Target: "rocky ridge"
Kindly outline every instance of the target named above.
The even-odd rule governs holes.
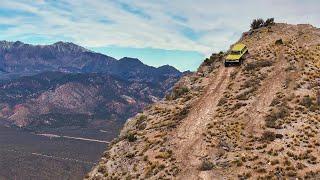
[[[171,94],[167,95],[165,100],[154,104],[135,117],[128,120],[119,137],[111,144],[103,155],[100,162],[91,172],[86,175],[85,179],[217,179],[225,178],[230,179],[270,179],[287,178],[316,179],[320,178],[320,153],[319,149],[320,127],[320,30],[310,25],[294,25],[278,23],[271,26],[263,27],[243,35],[239,41],[247,45],[249,49],[249,55],[242,66],[224,68],[223,63],[224,53],[214,54],[203,62],[197,72],[184,77],[176,84]]]

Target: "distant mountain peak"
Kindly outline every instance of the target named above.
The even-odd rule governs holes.
[[[2,41],[0,41],[0,48],[3,49],[7,49],[12,48],[15,43],[18,44],[19,44],[20,40],[18,43],[18,41],[16,42],[12,42],[4,40]]]
[[[124,64],[128,66],[145,66],[145,64],[144,64],[138,59],[136,58],[124,57],[122,58],[118,61],[122,64]]]
[[[24,45],[24,43],[20,41],[17,41],[13,43],[13,46],[19,46]]]
[[[118,61],[122,61],[133,62],[141,64],[143,64],[138,58],[124,57],[122,58]]]
[[[161,72],[165,74],[170,73],[177,73],[181,72],[174,67],[169,65],[164,65],[157,68],[157,69],[161,71]]]
[[[71,42],[67,42],[59,41],[51,45],[47,45],[50,46],[57,48],[60,51],[66,51],[81,52],[85,52],[89,51],[89,50],[85,48],[75,44]]]
[[[129,80],[149,81],[151,82],[163,79],[162,75],[178,77],[183,74],[174,68],[167,65],[160,68],[156,68],[151,66],[146,65],[136,58],[125,57],[119,60],[113,58],[103,54],[93,52],[71,42],[67,42],[59,41],[53,44],[47,45],[36,45],[26,44],[19,41],[16,42],[0,41],[0,69],[8,73],[8,77],[12,75],[19,78],[19,75],[28,74],[35,74],[47,71],[57,71],[69,73],[107,73]]]

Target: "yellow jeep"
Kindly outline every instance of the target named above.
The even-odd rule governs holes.
[[[236,64],[238,65],[242,64],[243,60],[248,52],[248,50],[245,44],[239,43],[233,46],[230,52],[225,59],[224,63],[226,67],[232,64]]]

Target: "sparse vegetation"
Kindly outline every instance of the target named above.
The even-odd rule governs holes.
[[[213,163],[207,160],[203,160],[199,168],[200,171],[208,171],[212,169],[213,169],[214,165]]]
[[[269,131],[265,131],[262,136],[261,139],[263,141],[274,141],[276,138],[276,134],[273,132]]]
[[[130,142],[133,142],[137,140],[136,136],[132,133],[129,133],[126,138],[128,138],[126,139]]]
[[[252,22],[250,27],[252,28],[250,29],[257,29],[264,26],[264,20],[261,18],[257,18],[259,19],[254,19]]]
[[[131,159],[126,159],[140,162],[138,170],[141,179],[147,178],[164,179],[186,178],[186,174],[196,178],[205,173],[200,171],[211,171],[219,178],[233,179],[237,177],[241,179],[282,179],[291,178],[316,177],[316,169],[320,164],[317,148],[320,147],[319,135],[320,123],[318,119],[317,96],[318,87],[315,81],[318,77],[317,70],[308,58],[315,54],[307,52],[302,39],[297,40],[295,26],[288,26],[293,33],[288,36],[287,31],[279,32],[279,28],[288,25],[280,24],[269,27],[274,23],[272,19],[265,22],[263,26],[270,26],[253,31],[250,35],[244,36],[240,39],[250,47],[250,55],[243,66],[232,68],[225,68],[220,61],[212,61],[208,58],[201,66],[198,72],[183,81],[178,87],[188,87],[188,93],[178,93],[181,97],[169,101],[161,102],[146,112],[148,127],[136,133],[139,140],[135,143],[119,143],[125,153],[119,155],[118,151],[113,155],[116,160],[120,160],[121,166],[128,166],[128,162],[121,162],[121,158],[128,154],[127,149],[136,155]],[[283,45],[279,46],[275,44],[279,37],[283,38]],[[300,25],[299,32],[305,25]],[[207,69],[214,66],[213,71]],[[129,148],[122,144],[130,144]],[[290,64],[293,68],[288,68]],[[298,83],[299,88],[295,88]],[[144,177],[146,171],[148,175]],[[137,130],[136,126],[132,129]],[[197,162],[198,166],[194,167]]]
[[[289,111],[287,107],[285,106],[280,106],[282,107],[277,107],[277,108],[272,110],[268,116],[267,116],[265,120],[266,122],[266,127],[273,128],[279,128],[279,124],[277,124],[277,120],[282,119],[288,116],[289,115]]]
[[[264,26],[268,26],[273,25],[275,24],[274,19],[275,18],[269,18],[265,21]]]
[[[283,44],[283,40],[281,39],[279,39],[275,41],[275,44],[278,45],[282,45]]]
[[[300,105],[304,106],[308,108],[310,108],[313,104],[312,98],[309,96],[304,96],[301,101],[300,104]]]
[[[169,100],[174,100],[179,98],[189,92],[189,88],[185,86],[180,86],[182,87],[175,87],[172,92],[172,93],[166,96],[166,99]]]
[[[222,51],[218,53],[213,53],[210,57],[205,59],[204,61],[204,65],[208,66],[214,64],[216,62],[222,61],[223,55],[224,54]]]
[[[250,71],[255,70],[259,68],[272,66],[273,62],[270,60],[258,60],[260,61],[256,61],[251,63],[246,64],[245,69],[246,71]]]

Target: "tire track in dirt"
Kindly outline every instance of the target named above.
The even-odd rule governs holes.
[[[217,108],[218,103],[228,85],[230,73],[235,69],[232,67],[230,68],[220,67],[219,71],[217,72],[215,77],[210,77],[213,78],[205,92],[192,109],[187,117],[180,126],[177,130],[177,138],[173,138],[177,141],[175,142],[177,149],[177,159],[180,165],[184,168],[182,172],[180,172],[180,177],[177,179],[199,179],[199,173],[200,173],[198,169],[201,162],[200,158],[205,156],[207,153],[206,145],[202,138],[202,133],[206,131],[206,126],[210,121],[209,119],[213,117]]]
[[[270,105],[277,92],[282,88],[282,85],[285,80],[286,76],[286,72],[285,72],[284,68],[286,61],[284,58],[282,49],[281,48],[275,64],[274,62],[274,69],[271,75],[266,78],[262,83],[262,85],[257,92],[258,95],[254,101],[251,105],[247,107],[247,111],[248,113],[246,114],[248,118],[246,131],[251,135],[255,134],[256,135],[261,133],[262,132],[257,132],[257,130],[263,130],[262,126],[264,126],[264,122],[263,120],[265,115],[266,115]]]

